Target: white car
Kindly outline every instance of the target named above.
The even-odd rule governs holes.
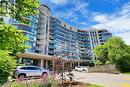
[[[18,66],[14,72],[13,75],[13,77],[17,78],[21,78],[32,77],[36,77],[39,76],[37,77],[42,76],[46,74],[47,76],[49,74],[49,70],[46,70],[37,66]]]
[[[84,66],[79,66],[75,67],[75,70],[78,71],[84,71],[88,72],[88,67]]]

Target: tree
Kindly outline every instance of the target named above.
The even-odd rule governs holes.
[[[10,76],[12,71],[15,67],[16,63],[16,59],[15,61],[14,57],[10,56],[8,51],[0,50],[0,84],[1,84],[7,81],[8,77]]]
[[[123,72],[126,71],[130,71],[129,66],[130,68],[130,47],[127,45],[125,43],[120,37],[112,37],[107,41],[109,42],[107,42],[103,45],[97,46],[94,50],[95,53],[97,58],[99,58],[103,57],[107,60],[105,61],[108,61],[116,65],[119,70]]]
[[[27,42],[27,38],[23,35],[22,31],[17,29],[15,26],[7,24],[4,24],[3,19],[3,17],[8,17],[12,19],[16,19],[18,22],[23,23],[28,23],[29,21],[25,19],[30,16],[36,15],[38,12],[37,7],[38,9],[40,5],[39,4],[39,0],[0,0],[0,50],[4,50],[2,51],[0,51],[0,74],[1,72],[0,78],[2,77],[2,79],[0,79],[0,83],[1,82],[5,82],[12,71],[13,67],[15,67],[15,62],[14,58],[10,57],[13,56],[13,57],[19,52],[23,52],[27,47],[25,45],[26,40]],[[11,2],[14,1],[16,2]],[[6,51],[7,49],[8,51]],[[9,55],[8,53],[9,52]]]
[[[7,50],[13,53],[14,54],[18,53],[16,52],[20,52],[25,51],[23,50],[27,48],[27,46],[25,46],[25,42],[28,40],[27,37],[25,37],[22,33],[22,31],[17,29],[15,26],[7,24],[6,24],[0,27],[0,50]]]
[[[13,18],[21,22],[27,22],[27,21],[25,18],[23,21],[24,16],[26,19],[26,17],[34,15],[39,13],[38,10],[35,9],[39,8],[40,5],[39,4],[40,0],[14,0],[14,3],[13,0],[1,0],[0,3],[1,3],[0,8],[0,12],[1,12],[0,16],[10,16],[8,17]]]
[[[110,38],[106,44],[108,49],[108,56],[111,62],[112,61],[114,63],[124,55],[124,54],[129,52],[128,49],[129,51],[128,47],[123,40],[119,37],[114,37]]]
[[[105,64],[105,63],[108,59],[108,51],[106,45],[100,45],[94,48],[94,53],[96,54],[96,58],[99,60],[98,63],[99,61],[103,64]]]

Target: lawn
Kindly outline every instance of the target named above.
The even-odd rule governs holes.
[[[126,72],[124,73],[121,74],[125,74],[130,75],[130,72]]]
[[[105,86],[101,86],[93,84],[87,84],[87,87],[103,87]]]

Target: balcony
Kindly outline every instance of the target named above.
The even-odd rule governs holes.
[[[54,49],[54,45],[49,45],[50,50],[51,49]]]
[[[53,36],[49,36],[49,39],[53,40],[55,38]]]
[[[37,42],[38,45],[42,45],[43,47],[44,41],[37,41]]]
[[[51,41],[50,39],[49,44],[54,44],[54,41]]]
[[[42,35],[37,35],[37,38],[41,40],[44,40],[44,36]]]
[[[44,31],[43,30],[39,30],[38,33],[40,34],[44,34]]]
[[[45,50],[41,47],[38,47],[37,45],[36,50],[36,51],[43,52]]]
[[[50,35],[54,36],[54,31],[50,30],[49,33]]]
[[[50,54],[54,54],[54,50],[49,50],[48,53]]]
[[[41,24],[40,27],[41,29],[45,29],[45,25]]]

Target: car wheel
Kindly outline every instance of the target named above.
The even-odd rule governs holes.
[[[20,74],[18,77],[19,80],[25,80],[26,76],[25,74]]]
[[[82,71],[86,71],[84,68]]]
[[[42,78],[45,77],[49,76],[48,75],[48,73],[47,72],[43,72],[42,74]]]

